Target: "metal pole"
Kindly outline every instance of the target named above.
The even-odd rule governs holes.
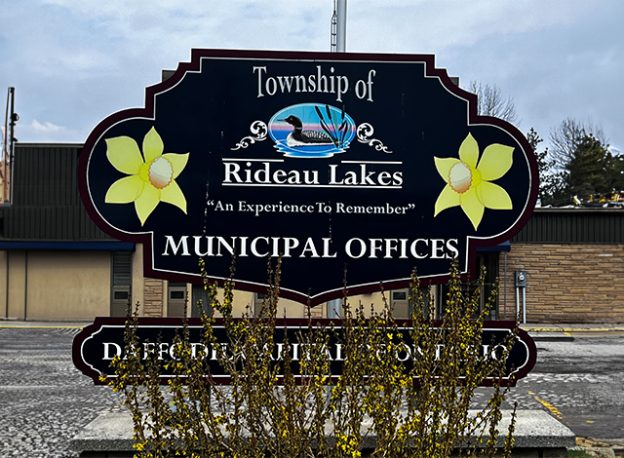
[[[516,286],[515,289],[516,309],[516,313],[515,317],[516,321],[519,320],[520,314],[520,304],[519,291],[519,287]]]
[[[331,20],[331,27],[330,50],[333,52],[345,52],[346,36],[346,0],[334,0],[334,9]],[[336,299],[327,302],[327,318],[340,319],[342,314],[342,299]]]
[[[332,52],[336,52],[336,48],[337,22],[337,9],[336,0],[334,0],[334,8],[331,19],[330,42],[330,51]]]
[[[503,291],[504,311],[504,315],[506,319],[507,317],[507,280],[508,282],[507,275],[507,252],[503,252],[504,262],[503,284]]]
[[[526,288],[522,288],[522,292],[523,312],[523,324],[526,324],[527,313],[526,306]]]
[[[331,41],[330,50],[333,52],[345,52],[346,34],[346,0],[334,0],[334,10],[331,21]],[[328,307],[328,318],[335,318],[340,319],[342,314],[342,299],[335,299],[337,300],[328,301],[327,305]],[[326,389],[326,402],[328,405],[331,398],[332,390],[329,386]],[[329,317],[330,314],[338,316]]]
[[[346,0],[337,0],[336,3],[336,49],[337,52],[345,52],[346,48],[346,17],[347,9]]]

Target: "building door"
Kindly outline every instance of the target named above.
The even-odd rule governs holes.
[[[334,299],[327,302],[327,319],[340,319],[342,316],[342,305],[343,299]]]
[[[111,295],[110,316],[115,317],[127,316],[127,313],[132,304],[130,304],[131,299],[132,269],[132,252],[112,252],[111,257]]]
[[[484,284],[480,285],[479,304],[480,311],[487,309],[488,315],[488,319],[498,319],[498,295],[495,296],[493,303],[489,303],[492,296],[492,292],[496,292],[499,261],[499,255],[496,251],[495,253],[481,253],[477,254],[477,274],[478,276],[482,268],[485,268],[485,273]],[[449,289],[447,284],[437,286],[437,318],[442,318],[446,307],[447,297]],[[473,288],[477,286],[477,280],[464,284],[464,291],[467,295]]]
[[[187,287],[186,283],[180,283],[168,282],[168,292],[167,296],[168,300],[167,307],[167,317],[184,317],[187,304]]]
[[[208,291],[205,290],[203,285],[192,285],[192,293],[191,316],[194,317],[201,317],[202,311],[209,316],[213,316],[213,312]]]
[[[395,290],[391,291],[390,295],[391,299],[391,309],[393,313],[393,317],[396,319],[407,319],[411,318],[411,308],[408,299],[408,294],[409,292],[406,288],[401,290]]]

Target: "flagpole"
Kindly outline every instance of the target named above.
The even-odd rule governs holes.
[[[331,21],[331,33],[330,50],[333,52],[346,52],[346,8],[347,10],[346,0],[334,0],[334,9]]]
[[[334,8],[331,20],[330,48],[331,52],[339,52],[344,53],[346,46],[346,0],[334,0]],[[334,319],[342,319],[343,299],[334,299],[327,302],[327,318]],[[331,391],[328,387],[328,399],[330,395]]]
[[[346,52],[346,10],[347,6],[346,4],[347,0],[337,0],[337,6],[336,10],[337,14],[337,29],[336,52]]]

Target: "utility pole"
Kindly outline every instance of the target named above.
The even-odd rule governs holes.
[[[8,90],[5,117],[5,122],[3,131],[2,156],[2,167],[0,171],[2,180],[2,192],[0,204],[12,201],[12,173],[14,156],[15,142],[16,141],[14,133],[15,129],[15,124],[20,118],[14,110],[15,88],[10,86]]]

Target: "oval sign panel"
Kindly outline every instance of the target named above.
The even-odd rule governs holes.
[[[448,278],[450,262],[456,258],[463,273],[471,273],[477,249],[507,241],[526,223],[534,206],[537,190],[537,164],[527,141],[515,127],[499,119],[476,115],[476,96],[458,88],[444,70],[435,68],[433,56],[294,53],[241,51],[193,50],[191,62],[183,63],[163,83],[147,88],[145,106],[118,112],[103,120],[90,135],[80,159],[81,196],[91,216],[106,233],[121,239],[145,244],[145,275],[180,281],[200,282],[199,258],[204,259],[208,278],[223,282],[234,259],[236,288],[260,292],[265,290],[267,258],[283,258],[282,296],[313,305],[342,296],[345,276],[349,295],[407,286],[413,268],[425,282],[443,282]]]
[[[271,119],[268,126],[270,137],[274,141],[276,149],[287,157],[300,158],[329,158],[346,151],[355,136],[355,124],[352,118],[341,109],[330,105],[306,103],[286,107],[277,112]]]

